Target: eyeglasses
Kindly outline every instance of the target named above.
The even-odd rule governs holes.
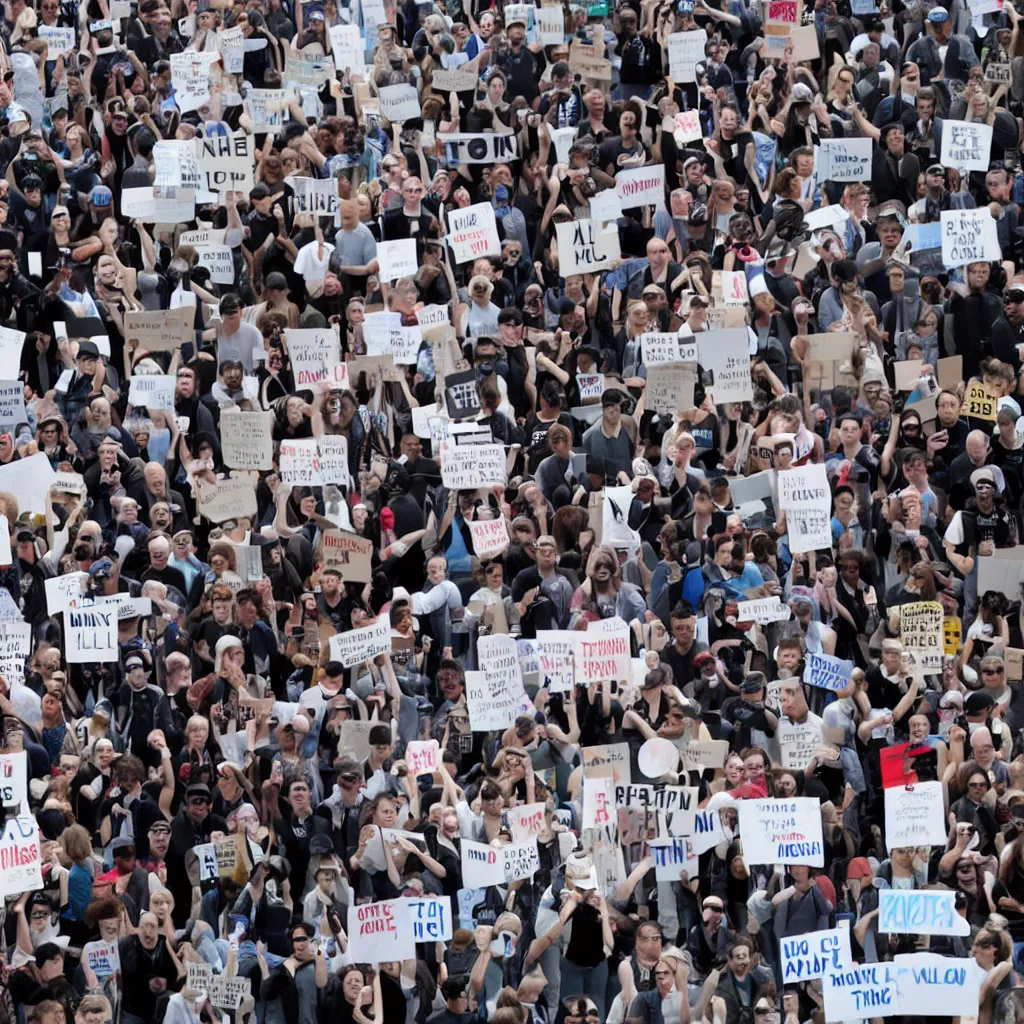
[[[982,674],[987,675],[997,675],[1003,673],[1003,669],[1000,667],[995,667],[991,668],[982,668]]]

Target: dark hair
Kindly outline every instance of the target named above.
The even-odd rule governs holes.
[[[465,995],[468,985],[468,978],[464,975],[455,975],[447,978],[441,987],[442,995],[447,1002]]]
[[[375,725],[369,730],[368,741],[370,745],[390,745],[392,742],[392,733],[390,727],[385,725]]]
[[[687,601],[681,600],[670,610],[670,619],[686,619],[695,617],[696,613],[692,605]]]

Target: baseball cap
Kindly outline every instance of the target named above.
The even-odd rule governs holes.
[[[988,708],[994,705],[994,699],[989,693],[984,690],[978,690],[971,693],[964,702],[964,713],[968,715],[983,713]]]
[[[210,800],[211,792],[209,786],[204,783],[193,783],[186,788],[186,799],[198,796],[203,796]]]
[[[94,205],[104,207],[112,204],[112,192],[109,187],[101,185],[96,185],[91,191],[88,196],[89,202]]]
[[[870,879],[874,877],[874,872],[866,858],[862,857],[855,857],[848,863],[846,873],[848,879]]]
[[[90,357],[95,358],[99,358],[100,354],[99,350],[95,343],[91,341],[84,341],[79,344],[77,358]]]
[[[927,19],[933,23],[944,23],[948,18],[948,13],[946,9],[942,7],[936,7],[928,12]]]
[[[976,487],[980,483],[986,481],[995,486],[995,478],[991,469],[985,466],[975,469],[971,474],[970,479],[971,486]]]
[[[927,167],[926,174],[937,174],[942,175],[945,173],[945,169],[941,163],[933,163]]]
[[[60,216],[66,216],[70,217],[70,212],[67,206],[59,205],[54,207],[51,213],[51,219]]]
[[[1017,302],[1024,302],[1024,287],[1018,285],[1014,285],[1007,289],[1007,290],[1004,294],[1004,301]]]
[[[809,86],[802,82],[797,82],[792,89],[792,98],[794,103],[809,103],[813,101],[813,93]]]

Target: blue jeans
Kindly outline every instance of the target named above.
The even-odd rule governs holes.
[[[594,1001],[597,1006],[599,1019],[603,1021],[606,1015],[605,1008],[605,999],[608,977],[608,965],[606,960],[593,967],[581,967],[564,958],[561,963],[560,1003],[564,1004],[564,1000],[570,997],[585,995]]]

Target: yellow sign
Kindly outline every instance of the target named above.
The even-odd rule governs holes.
[[[985,389],[983,384],[976,382],[971,382],[968,386],[961,411],[962,415],[995,422],[998,403],[998,398],[988,393]]]
[[[944,655],[956,656],[961,646],[962,634],[962,626],[960,617],[944,618],[943,625],[943,639]]]

